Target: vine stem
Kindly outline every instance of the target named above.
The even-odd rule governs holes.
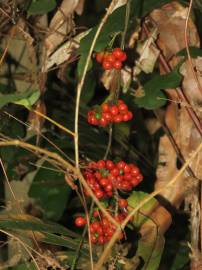
[[[153,192],[140,202],[130,213],[122,223],[120,228],[118,226],[114,234],[109,242],[100,258],[97,263],[94,270],[100,270],[103,264],[109,255],[111,250],[113,246],[117,240],[121,231],[125,228],[127,224],[130,220],[140,208],[144,205],[150,200],[163,191],[174,184],[178,179],[184,172],[193,160],[202,149],[202,142],[201,142],[189,159],[186,161],[182,167],[178,172],[171,180],[171,181],[167,183],[164,187],[160,188],[157,190]]]
[[[74,128],[75,132],[74,140],[75,148],[75,161],[76,167],[79,171],[79,143],[78,124],[80,99],[82,90],[85,80],[88,69],[93,51],[96,44],[96,42],[100,34],[102,29],[108,18],[111,13],[112,13],[113,9],[118,2],[118,0],[112,0],[108,8],[106,13],[98,27],[98,28],[92,42],[86,61],[82,75],[82,76],[78,84],[77,89],[76,105],[75,114],[75,124]]]

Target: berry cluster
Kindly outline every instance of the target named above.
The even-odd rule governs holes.
[[[92,221],[90,224],[90,234],[91,242],[94,244],[98,244],[103,245],[109,241],[113,235],[116,229],[115,225],[110,222],[108,218],[107,218],[101,213],[97,210],[98,211],[94,211]],[[127,216],[127,211],[125,208],[124,211],[119,212],[118,214],[114,216],[114,218],[120,225]],[[75,225],[78,227],[82,227],[86,225],[86,219],[80,216],[75,219]],[[125,202],[124,203],[125,207],[128,205],[127,200],[123,199],[119,199]],[[124,235],[122,232],[119,237],[119,240],[123,239]]]
[[[123,100],[118,100],[117,104],[113,105],[111,105],[108,103],[104,103],[100,106],[88,112],[88,116],[87,119],[89,124],[93,125],[100,126],[104,127],[111,123],[115,123],[126,122],[132,119],[133,115],[131,111],[128,110],[128,106],[125,104]]]
[[[122,62],[124,62],[127,58],[126,53],[119,48],[114,48],[112,52],[100,52],[96,54],[96,59],[98,63],[101,63],[104,70],[109,70],[113,69],[120,70],[122,67]]]
[[[143,179],[143,177],[139,169],[136,165],[132,164],[127,164],[126,162],[122,161],[117,162],[116,164],[110,160],[105,161],[100,159],[98,162],[93,162],[89,163],[87,168],[83,174],[88,184],[91,188],[98,199],[109,197],[113,197],[113,190],[131,191],[133,187],[137,186]],[[88,197],[87,190],[85,192]]]

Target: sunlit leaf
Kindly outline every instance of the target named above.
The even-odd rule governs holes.
[[[9,94],[6,95],[0,94],[0,108],[1,108],[6,105],[10,103],[14,103],[25,106],[25,107],[29,108],[36,102],[40,95],[40,92],[35,90],[30,90],[23,93],[19,93]]]

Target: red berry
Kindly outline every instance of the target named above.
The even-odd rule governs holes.
[[[117,176],[119,175],[119,169],[115,168],[110,171],[111,175],[116,177]]]
[[[95,192],[95,196],[99,199],[103,198],[104,194],[104,192],[103,191],[99,189],[100,190],[96,190]]]
[[[113,105],[110,109],[111,114],[114,116],[118,114],[119,112],[118,106],[117,105]]]
[[[136,176],[136,178],[140,183],[143,179],[143,178],[142,174],[140,174]]]
[[[100,169],[104,169],[105,167],[105,161],[103,160],[99,160],[97,163],[97,168]]]
[[[139,175],[140,172],[138,167],[137,167],[133,165],[131,167],[131,173],[134,177],[135,176]]]
[[[99,121],[100,126],[105,127],[108,123],[108,122],[103,116]]]
[[[126,122],[130,120],[130,115],[129,117],[128,113],[127,111],[124,115],[123,113],[123,121]]]
[[[102,111],[105,112],[109,112],[110,111],[110,107],[108,103],[103,103],[101,106]]]
[[[123,121],[123,116],[121,114],[117,114],[119,115],[115,115],[113,118],[113,120],[115,123],[119,123]]]
[[[112,69],[112,63],[108,61],[104,60],[102,64],[102,66],[104,70],[108,70]]]
[[[93,217],[95,218],[99,216],[99,211],[97,210],[96,209],[93,213]]]
[[[93,125],[98,125],[99,122],[98,121],[95,117],[94,115],[88,118],[88,122]]]
[[[103,228],[101,224],[99,222],[99,226],[96,230],[96,231],[99,235],[103,235]]]
[[[113,68],[119,70],[122,68],[122,62],[118,60],[117,59],[114,63],[113,61]]]
[[[102,117],[106,119],[107,122],[111,122],[112,120],[112,115],[110,113],[104,112],[102,113]]]
[[[136,186],[139,184],[139,180],[137,179],[135,178],[137,177],[133,178],[132,178],[130,182],[132,185],[133,186],[135,187]]]
[[[98,63],[102,63],[102,62],[104,58],[104,52],[100,52],[96,53],[96,60]]]
[[[109,192],[113,190],[113,185],[111,184],[107,184],[109,185],[106,185],[104,189],[105,189],[106,192]]]
[[[108,170],[112,170],[113,169],[115,165],[114,164],[111,160],[107,160],[106,163],[106,167]]]
[[[126,199],[119,199],[118,202],[118,206],[121,208],[126,208],[128,205],[128,203]]]
[[[117,168],[120,169],[124,169],[124,168],[126,165],[127,164],[123,161],[119,161],[116,165]]]
[[[115,56],[111,53],[109,53],[105,58],[105,60],[113,64],[116,60]]]
[[[115,48],[113,51],[113,55],[114,55],[116,59],[122,62],[126,60],[127,57],[125,52],[124,52],[119,48]]]
[[[130,181],[132,179],[132,175],[129,173],[125,173],[123,177],[125,179],[123,180]]]
[[[78,227],[82,227],[86,225],[87,223],[86,219],[80,216],[76,218],[75,221],[75,225]]]
[[[121,55],[122,57],[123,51],[120,49],[122,48],[114,48],[112,53],[115,57],[115,58],[120,60]]]
[[[94,174],[97,179],[100,180],[102,178],[102,174],[101,173],[97,171],[98,172],[94,172],[96,173]]]
[[[109,184],[109,180],[107,178],[103,178],[100,180],[100,184],[103,186],[107,186]]]
[[[126,164],[123,169],[124,171],[124,173],[129,173],[131,171],[131,167],[127,164]]]
[[[118,100],[118,105],[123,104],[125,102],[121,99]]]
[[[133,113],[130,111],[127,112],[129,119],[130,121],[133,117]]]
[[[122,103],[118,105],[119,111],[128,111],[128,106],[126,104]]]
[[[104,235],[103,237],[102,235],[98,237],[98,242],[101,246],[102,245],[105,243],[104,239]]]
[[[94,232],[97,231],[100,226],[100,223],[97,221],[95,221],[91,223],[90,226]]]
[[[126,53],[122,51],[122,53],[119,58],[120,61],[124,62],[127,58],[127,57]]]

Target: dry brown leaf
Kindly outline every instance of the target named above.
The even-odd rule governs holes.
[[[72,55],[79,47],[80,40],[89,33],[91,29],[88,30],[79,34],[69,41],[68,41],[50,56],[47,58],[43,67],[42,72],[45,72],[55,65],[57,66],[69,60]]]
[[[158,58],[160,52],[159,51],[156,47],[152,45],[155,40],[156,40],[157,36],[157,29],[154,29],[154,30],[151,36],[142,44],[139,43],[137,48],[137,52],[138,52],[140,56],[138,60],[136,62],[134,69],[135,74],[137,75],[142,71],[144,71],[146,73],[151,73],[153,70],[156,62]]]
[[[47,50],[47,56],[49,56],[66,38],[68,33],[69,33],[74,30],[73,13],[77,10],[78,12],[82,12],[83,2],[83,0],[63,0],[62,4],[61,5],[56,13],[52,19],[49,26],[49,33],[44,43]]]

